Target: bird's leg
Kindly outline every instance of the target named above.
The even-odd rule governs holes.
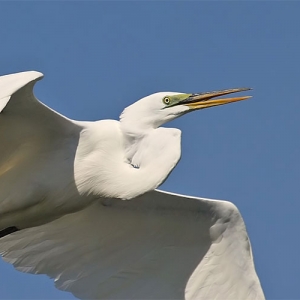
[[[2,230],[0,230],[0,238],[4,237],[5,236],[10,234],[19,230],[17,227],[13,226],[6,228]]]

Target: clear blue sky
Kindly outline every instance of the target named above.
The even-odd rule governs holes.
[[[253,1],[245,2],[170,2],[166,1],[94,2],[60,2],[0,2],[0,75],[27,70],[37,70],[45,73],[45,78],[37,84],[35,91],[38,98],[49,106],[71,118],[80,120],[117,119],[124,107],[144,96],[157,91],[197,92],[244,86],[254,87],[253,98],[243,102],[191,113],[167,125],[182,129],[183,134],[183,153],[181,161],[162,188],[169,191],[211,198],[230,200],[238,206],[244,218],[252,244],[256,268],[266,295],[267,299],[300,299],[299,230],[300,226],[299,171],[300,53],[300,2],[264,2]],[[19,273],[1,260],[0,265],[0,299],[75,299],[72,295],[56,290],[49,278]]]

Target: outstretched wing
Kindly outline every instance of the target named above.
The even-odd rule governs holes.
[[[228,299],[265,299],[254,267],[250,245],[244,223],[236,207],[229,202],[195,198],[158,191],[153,191],[129,201],[108,199],[99,201],[81,211],[67,215],[45,225],[19,231],[0,239],[0,250],[5,260],[11,263],[19,270],[25,272],[46,274],[55,279],[56,288],[72,292],[76,297],[84,299]]]
[[[57,189],[60,182],[60,174],[68,172],[69,177],[64,175],[65,178],[73,178],[72,168],[80,130],[75,123],[47,107],[38,101],[33,94],[33,87],[36,81],[44,77],[40,72],[30,71],[0,77],[0,216],[0,230],[8,226],[19,226],[13,222],[18,222],[15,212],[32,207],[43,198],[42,187],[52,184],[47,190]]]

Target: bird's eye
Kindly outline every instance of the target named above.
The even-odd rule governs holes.
[[[170,98],[169,97],[165,97],[163,100],[164,104],[169,105],[170,103]]]

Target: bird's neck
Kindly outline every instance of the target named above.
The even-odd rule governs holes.
[[[160,128],[149,130],[143,133],[122,128],[121,123],[112,121],[109,123],[101,121],[97,123],[97,129],[92,127],[84,131],[80,139],[78,155],[81,164],[77,164],[79,173],[87,175],[78,180],[78,186],[82,193],[91,193],[103,197],[126,199],[130,199],[158,187],[167,177],[179,161],[181,153],[180,139],[181,135],[179,129]],[[90,145],[87,153],[83,146],[88,144]],[[85,152],[80,152],[81,148]]]

